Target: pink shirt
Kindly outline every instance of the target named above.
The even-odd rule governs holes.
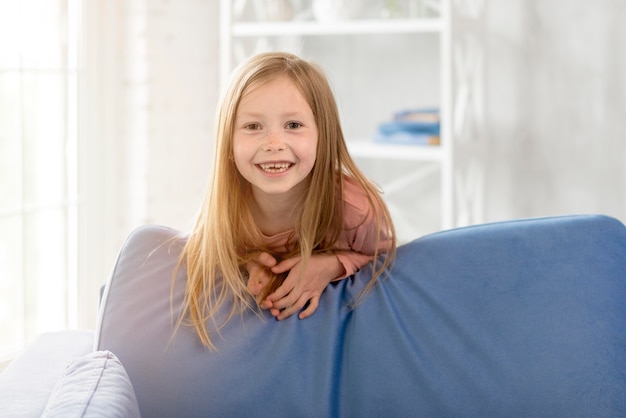
[[[345,274],[334,280],[339,280],[352,275],[362,267],[373,260],[376,247],[376,222],[370,209],[370,205],[365,193],[356,182],[348,177],[344,176],[343,205],[343,229],[334,247],[337,251],[337,257],[345,270]],[[263,235],[270,250],[279,253],[287,253],[294,242],[288,239],[294,230],[290,230],[271,236]],[[383,252],[390,246],[390,241],[383,235],[379,244],[379,252]]]

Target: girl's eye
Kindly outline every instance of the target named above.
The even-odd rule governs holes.
[[[296,129],[302,126],[302,124],[298,122],[290,122],[287,124],[287,128],[290,129]]]
[[[255,123],[245,124],[244,128],[248,130],[257,130],[261,128],[260,125],[261,124]]]

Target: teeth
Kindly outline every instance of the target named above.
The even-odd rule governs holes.
[[[259,164],[259,165],[263,171],[270,173],[277,173],[286,171],[291,165],[290,163],[261,163],[263,164]]]

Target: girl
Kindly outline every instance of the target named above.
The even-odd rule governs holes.
[[[233,316],[253,307],[252,295],[262,309],[268,309],[279,321],[298,312],[301,320],[315,313],[322,292],[331,281],[345,278],[384,253],[383,262],[374,264],[372,276],[362,295],[371,289],[395,256],[396,242],[391,217],[377,190],[360,171],[349,155],[340,125],[337,107],[330,87],[322,71],[310,63],[292,54],[273,52],[254,56],[238,67],[222,100],[217,117],[217,130],[212,179],[198,218],[181,255],[180,264],[186,266],[188,278],[182,314],[190,320],[204,346],[214,348],[210,333],[217,332]],[[225,304],[233,304],[225,317],[219,312]],[[274,283],[276,275],[284,277],[284,281]]]

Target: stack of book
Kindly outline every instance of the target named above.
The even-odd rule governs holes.
[[[395,113],[392,121],[381,123],[374,137],[374,142],[381,143],[416,145],[440,145],[440,118],[438,109],[420,109],[416,110],[408,110]]]

